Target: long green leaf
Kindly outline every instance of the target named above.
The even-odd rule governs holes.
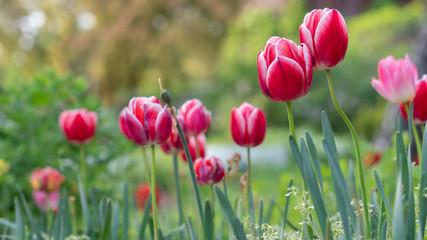
[[[392,213],[391,208],[384,191],[382,183],[378,174],[376,170],[374,170],[374,172],[377,188],[379,192],[381,197],[385,204],[390,215],[391,217],[392,215]]]
[[[81,205],[83,213],[84,219],[86,226],[86,234],[90,234],[92,226],[91,225],[91,219],[89,211],[89,209],[85,193],[81,179],[80,175],[78,178],[78,182],[80,198]]]
[[[352,211],[346,207],[350,204],[349,200],[348,193],[343,185],[346,185],[346,180],[342,178],[343,174],[339,165],[339,160],[335,156],[331,148],[326,140],[322,141],[324,148],[325,152],[328,160],[331,172],[333,183],[335,188],[335,192],[337,203],[341,218],[346,239],[352,239],[352,235],[349,220],[349,211]],[[356,224],[356,222],[353,223]]]
[[[17,227],[15,233],[16,239],[19,240],[25,240],[25,234],[26,236],[24,222],[20,205],[18,200],[19,199],[15,197],[14,201],[15,209],[16,223],[15,223]]]
[[[152,199],[152,194],[150,193],[147,199],[144,210],[143,216],[139,229],[139,235],[138,233],[139,238],[137,239],[144,239],[145,231],[147,224],[149,220],[149,215],[151,207]]]
[[[297,165],[304,180],[305,182],[304,168],[302,160],[300,151],[296,141],[292,135],[290,135],[289,138],[290,143],[293,154],[294,157],[297,163]]]
[[[324,198],[323,180],[321,172],[320,162],[318,156],[316,148],[311,136],[307,130],[306,132],[306,138],[307,144],[310,154],[310,156],[316,172],[317,179],[319,183],[321,190],[322,195]]]
[[[10,221],[3,218],[0,218],[0,224],[12,229],[12,230],[16,231],[17,227],[16,223],[14,223]]]
[[[205,212],[204,210],[205,216],[205,222],[204,226],[205,240],[213,240],[214,238],[214,225],[212,211],[211,206],[209,201],[206,201],[205,204]]]
[[[421,177],[419,193],[419,210],[420,208],[419,217],[419,228],[418,226],[420,236],[424,236],[425,232],[425,228],[427,216],[427,162],[427,122],[426,125],[424,132],[422,147],[421,171]]]
[[[63,240],[64,238],[64,228],[63,211],[61,210],[63,207],[63,203],[64,199],[61,199],[59,204],[58,209],[59,210],[56,217],[55,237],[55,239],[59,240]]]
[[[378,234],[377,239],[379,240],[384,239],[382,238],[383,226],[385,222],[386,224],[386,215],[385,217],[386,212],[385,203],[382,199],[381,204],[379,217],[378,226]],[[385,239],[385,237],[383,238]]]
[[[198,240],[198,238],[196,234],[189,218],[187,217],[189,216],[186,217],[187,221],[187,225],[190,237],[191,240]]]
[[[112,210],[112,204],[111,200],[106,200],[106,206],[105,210],[103,214],[103,222],[102,227],[103,225],[102,235],[101,239],[104,240],[108,240],[111,232],[111,228]]]
[[[304,174],[306,177],[306,183],[308,187],[310,194],[317,216],[322,232],[324,239],[326,236],[326,226],[327,222],[326,221],[328,217],[325,204],[321,193],[319,189],[317,180],[315,176],[314,170],[310,159],[306,145],[303,139],[301,141],[301,155],[304,168]]]
[[[246,236],[243,227],[238,219],[235,217],[234,212],[228,200],[224,194],[217,185],[216,187],[215,185],[215,191],[217,195],[220,205],[223,210],[228,221],[230,223],[237,240],[246,240]]]
[[[330,147],[332,152],[337,159],[338,157],[338,153],[332,128],[329,120],[327,115],[325,111],[322,111],[322,121],[321,119],[322,124],[322,128],[324,137],[326,141]]]
[[[119,217],[120,206],[119,208],[119,203],[115,202],[117,203],[114,203],[113,208],[112,225],[111,230],[111,240],[117,240],[118,238],[119,221],[120,215]]]
[[[404,197],[402,191],[402,172],[401,174],[402,169],[399,169],[398,180],[396,186],[394,213],[392,224],[393,230],[393,239],[406,239],[407,235],[407,228],[406,219],[404,213],[405,206],[404,205]]]
[[[262,225],[264,220],[263,219],[263,201],[261,198],[260,202],[259,213],[258,232],[258,236],[261,240],[261,237],[263,233],[262,229]]]
[[[123,238],[124,240],[128,240],[129,238],[129,199],[128,186],[126,182],[125,182],[123,186],[123,199],[124,203],[123,212]]]
[[[286,226],[286,222],[288,210],[290,199],[290,188],[291,188],[293,183],[293,179],[291,179],[288,185],[287,191],[287,195],[286,198],[284,211],[282,215],[283,219],[280,235],[280,240],[284,239],[283,238],[284,232]],[[278,206],[279,208],[280,211],[280,206]]]
[[[62,214],[64,217],[64,236],[68,236],[72,234],[73,230],[73,227],[71,221],[72,217],[70,211],[68,194],[67,189],[64,187],[62,190],[63,205],[63,214]]]
[[[32,231],[34,231],[36,235],[37,239],[38,239],[42,240],[43,238],[41,234],[40,230],[32,214],[28,204],[19,186],[17,186],[18,191],[22,202],[28,218],[29,219]]]

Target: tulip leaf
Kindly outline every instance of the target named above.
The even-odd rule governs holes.
[[[104,220],[102,225],[103,227],[103,231],[101,239],[104,240],[108,240],[109,238],[110,233],[111,229],[112,210],[112,203],[110,200],[106,199],[105,198],[105,203],[106,207],[105,210],[103,214],[103,218]]]
[[[123,212],[123,238],[124,240],[128,240],[129,238],[129,199],[128,186],[126,182],[123,185],[123,199],[124,203]]]
[[[327,115],[325,111],[322,111],[322,115],[321,119],[323,134],[326,141],[330,147],[333,155],[334,155],[335,158],[338,158],[338,153],[332,128],[329,120]]]
[[[378,227],[378,234],[377,238],[378,240],[385,239],[385,234],[383,238],[383,231],[386,232],[386,229],[383,229],[384,225],[385,223],[386,225],[386,205],[384,201],[382,199],[381,204],[379,216]]]
[[[382,183],[378,174],[376,170],[374,170],[375,179],[377,187],[378,192],[379,192],[382,199],[383,202],[384,200],[385,205],[387,208],[388,213],[392,216],[392,213],[391,208],[384,191]]]
[[[260,200],[259,213],[258,230],[258,238],[262,239],[261,238],[262,234],[263,230],[262,232],[263,216],[263,201],[262,199]]]
[[[311,136],[307,130],[306,132],[306,138],[307,144],[310,154],[310,156],[316,172],[317,179],[319,183],[321,190],[322,195],[324,198],[323,180],[321,172],[320,162],[318,156],[316,148]]]
[[[188,216],[186,217],[187,219],[187,225],[190,237],[191,240],[198,240],[198,238],[195,232],[190,220]]]
[[[214,238],[214,229],[213,214],[210,203],[211,202],[207,201],[205,203],[205,212],[204,210],[205,215],[204,230],[205,236],[205,240],[213,240]]]
[[[287,216],[290,199],[290,188],[291,188],[293,183],[293,179],[291,179],[288,186],[287,190],[287,194],[285,204],[284,212],[281,214],[283,218],[283,220],[280,233],[280,240],[282,240],[284,235],[284,232],[286,225]],[[280,211],[280,206],[278,206],[278,207]]]
[[[73,230],[72,224],[71,221],[72,217],[71,216],[68,198],[68,193],[66,188],[64,187],[62,191],[62,199],[64,199],[63,204],[63,210],[62,208],[64,219],[64,236],[68,236],[72,234]]]
[[[3,218],[0,218],[0,224],[12,229],[12,230],[16,231],[17,227],[18,226],[14,223],[10,221]]]
[[[394,212],[392,224],[393,232],[393,239],[406,239],[407,235],[407,230],[406,219],[404,213],[405,206],[404,205],[404,198],[402,190],[402,170],[401,168],[399,169],[398,180],[396,186],[396,191],[394,204]]]
[[[146,226],[148,222],[149,218],[149,215],[151,207],[152,201],[152,196],[151,191],[147,199],[144,209],[143,217],[139,228],[139,235],[138,233],[139,239],[144,239]]]
[[[17,186],[17,188],[26,213],[28,218],[29,219],[32,231],[34,231],[38,239],[42,239],[42,236],[39,228],[37,225],[32,213],[26,200],[19,186]]]
[[[111,235],[111,240],[117,240],[118,238],[119,220],[119,214],[120,208],[118,202],[114,203],[112,213],[113,214],[112,218]],[[142,239],[141,237],[140,239]]]
[[[419,224],[418,228],[420,232],[419,234],[420,236],[424,236],[425,232],[425,228],[427,215],[427,194],[426,196],[427,190],[427,127],[426,125],[424,132],[422,147],[422,151],[421,168],[421,177],[419,193],[419,207],[420,211],[419,216]]]
[[[15,197],[14,201],[15,209],[15,213],[16,229],[15,233],[16,237],[17,240],[25,240],[25,235],[26,235],[23,217],[20,204],[17,197]]]
[[[80,175],[78,178],[78,182],[80,198],[81,205],[83,213],[84,220],[86,225],[86,234],[89,234],[91,231],[91,221],[88,204],[83,186]]]
[[[237,239],[238,240],[245,240],[247,239],[242,225],[239,220],[234,214],[234,212],[228,200],[224,194],[217,185],[216,187],[215,185],[215,191],[217,195],[219,203],[227,219],[230,224]]]

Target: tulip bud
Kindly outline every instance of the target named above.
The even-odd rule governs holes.
[[[210,126],[211,118],[211,112],[206,109],[203,105],[201,101],[197,99],[194,99],[186,101],[179,110],[179,114],[183,115],[184,121],[184,130],[186,135],[191,136],[196,136],[207,132]]]
[[[313,61],[313,66],[314,70],[324,70],[333,68],[343,60],[345,56],[348,44],[348,30],[344,18],[338,10],[325,8],[324,10],[316,9],[305,15],[304,20],[299,29],[300,35],[300,42],[306,44],[310,50]]]
[[[403,103],[411,100],[414,98],[416,90],[416,82],[418,78],[418,72],[416,67],[410,60],[408,55],[405,55],[405,59],[401,59],[395,60],[394,56],[391,56],[381,59],[378,65],[378,72],[379,80],[372,78],[371,83],[374,89],[383,97],[389,101],[396,103]]]
[[[289,102],[306,95],[311,86],[313,69],[312,68],[312,60],[310,52],[307,46],[304,44],[297,46],[293,41],[277,37],[271,37],[268,41],[264,50],[259,53],[257,58],[258,70],[259,84],[262,91],[267,98],[273,101],[280,102]]]
[[[197,180],[200,185],[212,185],[217,183],[223,179],[225,175],[224,167],[223,162],[219,159],[213,156],[209,158],[199,158],[195,161],[194,166],[196,177]]]
[[[163,90],[161,93],[161,98],[167,105],[171,106],[171,103],[172,97],[169,91],[167,90]]]
[[[245,147],[253,147],[257,146],[263,142],[265,136],[266,128],[266,121],[264,113],[260,110],[245,102],[237,109],[233,108],[231,116],[231,131],[233,139],[238,145]]]
[[[172,119],[166,105],[163,109],[160,102],[156,97],[144,98],[132,98],[127,108],[123,108],[124,114],[122,121],[126,120],[126,124],[129,131],[131,140],[137,144],[142,146],[160,144],[164,143],[168,138],[172,129]]]
[[[197,138],[199,152],[198,153],[198,157],[205,157],[206,142],[206,138],[204,134],[202,134],[195,137],[193,136],[188,137],[188,146],[191,158],[193,162],[195,161],[197,157],[196,154],[196,138]],[[187,158],[185,153],[182,153],[181,156],[184,161],[187,162]]]
[[[97,124],[97,114],[94,112],[90,112],[86,109],[78,109],[74,110],[63,111],[60,115],[59,118],[59,125],[67,139],[71,144],[81,145],[90,142],[94,135],[96,130]]]
[[[423,75],[423,76],[416,84],[416,91],[415,96],[413,99],[413,117],[414,123],[419,124],[425,123],[427,120],[427,107],[426,109],[427,103],[427,75]],[[406,109],[404,105],[405,104],[409,106],[410,102],[406,102],[408,103],[401,103],[399,105],[401,114],[406,121],[408,121],[408,115]]]

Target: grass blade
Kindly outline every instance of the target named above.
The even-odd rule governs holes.
[[[329,120],[327,115],[325,111],[322,111],[322,116],[321,118],[323,134],[326,142],[327,142],[331,149],[331,151],[334,156],[334,157],[338,158],[338,154],[334,136],[333,133],[333,131]]]
[[[190,239],[193,240],[198,240],[198,238],[196,234],[189,218],[188,217],[187,215],[187,225],[189,233]]]
[[[152,193],[150,193],[147,199],[144,210],[143,216],[139,230],[139,235],[138,233],[139,238],[137,239],[144,239],[145,234],[145,230],[148,222],[149,220],[149,215],[151,207],[152,199]]]
[[[25,234],[26,236],[24,222],[22,213],[21,208],[19,203],[18,198],[15,197],[14,202],[15,208],[16,228],[15,235],[17,240],[25,240]]]
[[[112,224],[111,231],[111,240],[117,240],[118,238],[119,219],[119,212],[120,210],[119,205],[118,203],[114,203],[113,208]],[[142,239],[141,237],[140,239]]]
[[[316,148],[311,136],[307,130],[306,132],[306,138],[307,144],[310,154],[310,156],[316,172],[317,179],[319,183],[321,190],[322,195],[324,198],[323,180],[321,172],[320,162],[318,156]]]
[[[392,220],[393,234],[393,239],[406,239],[407,234],[407,230],[406,219],[404,213],[404,197],[402,191],[402,172],[401,174],[402,169],[400,169],[399,172],[398,179],[396,187],[395,201],[393,221]]]
[[[111,200],[106,199],[106,206],[105,210],[103,214],[103,218],[104,220],[102,224],[103,228],[101,240],[108,240],[111,232],[111,228],[112,210],[112,205]],[[102,219],[101,220],[102,222]]]
[[[32,214],[28,204],[19,186],[17,186],[18,192],[19,194],[24,207],[25,211],[30,222],[31,227],[32,231],[34,231],[36,235],[37,239],[43,239],[39,228]]]
[[[81,205],[83,213],[84,220],[86,227],[86,234],[89,235],[91,231],[91,218],[90,216],[88,204],[83,186],[80,175],[78,178],[78,182],[80,198]]]
[[[391,208],[384,191],[382,183],[378,174],[376,170],[374,170],[375,179],[377,187],[378,190],[382,199],[382,201],[384,201],[386,208],[387,206],[387,210],[389,213],[391,217],[392,215],[392,213]]]
[[[0,224],[12,229],[12,230],[16,231],[17,230],[17,226],[16,223],[14,223],[10,221],[3,218],[0,218]]]
[[[205,204],[205,212],[204,210],[205,215],[204,230],[205,236],[205,240],[213,240],[214,238],[214,225],[212,211],[211,206],[209,201],[206,201]]]
[[[262,233],[264,232],[262,232],[263,216],[263,201],[261,198],[260,202],[259,213],[258,232],[258,236],[261,240]]]
[[[284,239],[283,238],[284,232],[286,225],[287,216],[288,210],[290,199],[290,193],[293,182],[293,179],[291,179],[288,186],[287,190],[287,194],[286,198],[284,211],[282,215],[283,216],[283,220],[280,235],[280,240]],[[279,208],[280,210],[280,207]]]
[[[126,182],[125,182],[123,186],[123,199],[124,203],[123,212],[123,238],[124,240],[128,240],[129,238],[129,199],[128,186]]]

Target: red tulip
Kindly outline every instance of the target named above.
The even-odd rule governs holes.
[[[124,108],[125,113],[122,121],[126,120],[126,124],[130,134],[131,140],[140,146],[160,144],[164,143],[168,138],[172,129],[172,118],[166,106],[162,108],[162,106],[158,99],[154,97],[148,98],[135,98],[131,99],[129,106]]]
[[[132,138],[131,134],[127,125],[126,118],[126,112],[123,108],[119,115],[119,128],[123,135],[128,139],[132,141]]]
[[[64,111],[60,114],[59,119],[59,125],[64,134],[69,142],[73,144],[81,145],[90,142],[94,135],[96,130],[97,124],[97,114],[94,112],[90,112],[86,109],[78,109],[74,110],[70,110]]]
[[[137,188],[134,193],[135,201],[138,208],[138,209],[142,210],[144,209],[150,193],[151,193],[151,189],[149,184],[145,183],[141,183]],[[156,187],[156,200],[157,204],[159,204],[161,199],[160,191],[158,187]]]
[[[416,91],[416,82],[418,78],[418,72],[416,67],[410,60],[408,55],[405,55],[405,59],[400,59],[396,60],[393,56],[389,56],[380,60],[378,66],[378,72],[379,80],[372,78],[371,83],[374,89],[383,97],[389,101],[396,103],[403,103],[411,100],[414,98]]]
[[[244,102],[238,109],[233,108],[231,116],[231,131],[233,139],[238,145],[245,147],[253,147],[257,146],[263,142],[265,136],[266,130],[266,121],[264,113],[261,110],[254,107],[248,103]]]
[[[362,159],[363,164],[367,167],[371,167],[379,163],[382,157],[382,154],[374,151],[375,152],[369,152],[365,153]]]
[[[259,83],[262,91],[267,98],[273,101],[280,102],[289,102],[297,99],[307,94],[311,86],[312,80],[312,61],[310,52],[307,46],[304,44],[297,46],[293,41],[277,37],[271,37],[266,44],[265,50],[260,52],[257,59]]]
[[[318,9],[314,10],[306,14],[302,23],[299,28],[300,36],[300,42],[306,44],[310,50],[314,62],[313,66],[314,70],[324,70],[333,68],[343,60],[345,56],[348,44],[348,30],[344,18],[338,10],[325,8],[324,10]]]
[[[188,137],[188,145],[191,158],[193,162],[195,161],[197,157],[196,154],[196,137],[192,136]],[[198,157],[205,157],[206,139],[205,135],[203,134],[197,136],[198,146],[199,152]],[[186,163],[187,161],[187,159],[185,153],[182,153],[181,156]]]
[[[223,179],[225,175],[224,167],[223,162],[219,159],[213,156],[209,158],[199,158],[195,161],[194,166],[196,177],[197,180],[200,185],[212,185],[217,183]]]
[[[206,109],[203,105],[201,101],[197,99],[193,99],[187,101],[183,104],[179,110],[179,113],[183,116],[184,120],[184,128],[186,136],[196,136],[207,132],[210,126],[211,120],[211,112]]]
[[[181,153],[184,152],[183,144],[180,138],[176,125],[175,124],[170,135],[167,141],[160,146],[165,154],[173,155],[176,155]],[[177,118],[180,123],[181,126],[183,126],[183,122],[184,122],[183,118],[181,115],[177,115]]]
[[[425,123],[427,120],[427,75],[425,75],[417,82],[416,87],[416,91],[415,96],[413,99],[413,115],[414,123],[419,124]],[[404,104],[407,104],[409,110],[409,102],[405,103],[399,103],[400,111],[405,120],[408,121],[408,115],[405,108]]]

